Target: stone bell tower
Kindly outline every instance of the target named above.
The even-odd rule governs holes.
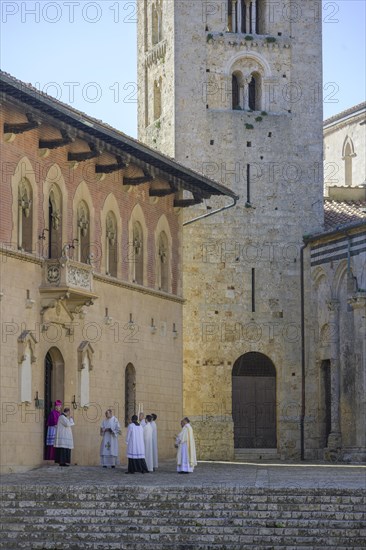
[[[302,368],[301,333],[301,276],[300,255],[303,235],[320,229],[323,221],[322,134],[322,74],[321,3],[314,0],[300,3],[264,0],[146,0],[139,2],[138,37],[139,139],[227,186],[241,196],[236,206],[186,226],[184,238],[184,294],[186,299],[184,325],[184,412],[194,422],[200,458],[230,459],[242,449],[266,449],[284,458],[298,458],[300,453],[300,431]],[[214,204],[200,205],[186,214],[187,220],[224,205],[225,201],[221,199]]]

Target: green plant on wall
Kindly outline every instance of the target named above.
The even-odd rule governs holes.
[[[253,36],[247,35],[246,35],[244,39],[247,41],[251,41],[253,40]]]
[[[272,43],[276,42],[276,38],[274,37],[266,37],[265,41],[268,43]]]
[[[212,33],[208,33],[207,37],[206,41],[207,39],[207,43],[208,42],[212,40],[213,42],[213,35]]]
[[[260,122],[264,119],[260,116],[257,116],[255,119],[255,121]]]
[[[255,128],[254,127],[252,124],[247,123],[246,122],[245,127],[247,130],[251,130]]]

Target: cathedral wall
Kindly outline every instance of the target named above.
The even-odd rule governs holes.
[[[184,311],[184,411],[193,419],[199,442],[199,455],[205,458],[233,458],[234,452],[232,410],[232,371],[235,361],[246,353],[257,352],[269,357],[276,369],[276,387],[277,447],[282,458],[298,458],[300,451],[301,354],[300,321],[300,253],[303,235],[320,229],[323,221],[322,200],[322,112],[321,21],[314,2],[300,7],[301,13],[287,13],[285,2],[275,6],[265,2],[262,14],[266,21],[260,34],[227,32],[227,2],[202,3],[188,0],[174,3],[174,35],[168,39],[167,49],[174,49],[173,65],[166,66],[168,78],[174,78],[175,94],[174,135],[176,159],[233,189],[240,197],[236,207],[186,227],[184,231],[184,292],[186,300]],[[208,212],[203,204],[187,213],[186,220]],[[251,78],[255,78],[255,100],[248,88]],[[212,208],[223,206],[230,201],[209,201]],[[234,105],[233,74],[239,90]],[[151,144],[147,135],[140,137]],[[247,173],[250,164],[249,185]]]

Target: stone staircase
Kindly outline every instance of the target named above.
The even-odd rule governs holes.
[[[1,506],[1,549],[8,550],[24,548],[35,550],[100,549],[153,550],[216,550],[220,549],[283,550],[305,549],[319,550],[330,549],[345,550],[366,548],[365,491],[360,489],[273,489],[238,487],[209,488],[201,486],[189,487],[159,487],[96,485],[26,485],[2,485]]]
[[[280,456],[276,448],[248,449],[235,449],[235,461],[246,462],[264,462],[262,463],[271,462],[280,462]]]

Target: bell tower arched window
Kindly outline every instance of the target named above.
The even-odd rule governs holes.
[[[228,23],[227,28],[228,32],[252,34],[260,34],[262,25],[263,13],[263,0],[228,0]]]
[[[78,205],[77,218],[77,224],[78,254],[78,261],[84,263],[90,263],[90,256],[89,258],[90,251],[90,221],[89,210],[87,204],[83,201]]]
[[[241,107],[240,104],[240,89],[238,76],[234,73],[232,76],[232,109],[238,109]]]
[[[248,85],[248,106],[249,110],[255,111],[259,111],[261,108],[261,78],[260,74],[256,73],[252,73],[251,78]]]
[[[32,252],[32,245],[33,237],[32,233],[33,221],[32,196],[32,191],[31,186],[27,179],[23,178],[18,188],[18,249],[23,251]]]
[[[249,109],[255,111],[256,109],[256,81],[253,75],[250,82],[249,81],[248,90],[248,95]]]

